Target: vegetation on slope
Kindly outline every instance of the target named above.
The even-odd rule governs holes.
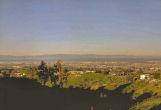
[[[111,90],[115,89],[121,85],[126,84],[127,82],[127,81],[126,77],[122,76],[118,77],[116,76],[112,76],[103,74],[95,73],[85,73],[87,74],[79,75],[69,75],[67,79],[66,83],[64,83],[64,87],[66,88],[71,86],[74,87],[85,88],[89,88],[93,90],[98,89],[98,88],[103,86],[108,89]]]
[[[25,73],[27,75],[23,77],[25,77],[31,79],[35,79],[40,83],[49,87],[58,86],[64,88],[68,88],[72,87],[77,88],[81,88],[85,89],[96,90],[100,88],[101,87],[103,87],[108,90],[114,90],[120,86],[123,85],[130,83],[132,83],[126,87],[123,91],[123,93],[133,93],[132,96],[135,101],[136,99],[136,105],[135,105],[130,109],[135,110],[149,110],[156,106],[160,105],[161,103],[161,81],[158,79],[156,78],[160,78],[160,74],[158,74],[154,77],[156,77],[154,81],[143,80],[139,80],[133,81],[134,76],[114,76],[101,73],[94,73],[74,74],[61,74],[59,75],[63,75],[61,76],[58,75],[60,74],[56,74],[58,76],[54,76],[56,71],[56,73],[61,73],[61,72],[57,66],[56,64],[54,67],[46,67],[46,64],[43,64],[45,65],[40,67],[42,68],[33,67],[35,68],[24,68],[20,70],[21,73]],[[140,100],[138,99],[147,93],[151,94],[150,96],[143,98],[141,98],[145,100]],[[6,75],[1,74],[0,77],[5,77]],[[45,69],[43,68],[46,68],[45,71],[41,71]],[[44,76],[47,75],[46,77]],[[45,77],[46,79],[43,78]]]
[[[125,91],[123,92],[128,93],[133,92],[133,98],[136,99],[140,97],[142,95],[146,93],[150,93],[152,95],[150,98],[146,98],[148,99],[141,101],[143,102],[137,103],[133,108],[132,106],[132,110],[148,110],[160,104],[161,104],[161,82],[157,81],[159,82],[151,82],[143,80],[139,80],[135,82],[134,82],[123,90]]]

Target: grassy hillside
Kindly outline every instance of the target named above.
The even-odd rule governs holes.
[[[161,104],[161,81],[150,81],[142,80],[138,80],[134,82],[133,82],[124,89],[123,89],[122,93],[128,93],[128,94],[132,93],[132,97],[135,101],[136,102],[131,109],[134,110],[149,110]],[[89,74],[77,75],[69,75],[68,78],[67,82],[64,85],[65,88],[72,86],[72,87],[85,88],[90,88],[91,90],[95,90],[101,87],[103,87],[108,90],[114,90],[118,88],[119,86],[124,85],[130,83],[130,82],[126,76],[111,76],[103,74],[93,73],[87,73]]]
[[[152,96],[147,99],[142,101],[143,102],[138,103],[133,107],[131,108],[134,110],[147,110],[152,109],[152,108],[161,104],[161,82],[159,81],[160,82],[155,82],[141,81],[137,81],[133,83],[129,86],[124,89],[124,92],[129,93],[133,91],[134,92],[133,94],[133,98],[136,99],[142,95],[146,93],[152,94],[150,95]]]
[[[86,73],[88,74],[78,75],[69,75],[66,83],[64,83],[64,87],[71,87],[69,86],[83,88],[98,89],[98,88],[103,86],[107,89],[109,90],[113,90],[120,86],[120,85],[127,84],[128,82],[126,77],[122,76],[123,77],[119,76],[121,77],[107,75],[103,74],[95,73]]]
[[[57,95],[60,95],[55,97],[60,97],[63,93],[66,96],[62,96],[61,99],[63,101],[65,97],[66,98],[68,97],[71,102],[75,103],[75,98],[78,99],[76,104],[78,107],[79,103],[83,103],[83,105],[81,106],[87,107],[86,104],[90,105],[94,105],[91,102],[98,106],[97,107],[95,107],[99,109],[100,106],[107,108],[105,105],[108,105],[108,108],[112,110],[129,110],[127,109],[136,110],[157,110],[159,106],[160,108],[161,102],[161,81],[153,81],[139,80],[132,82],[130,82],[128,77],[124,76],[112,76],[103,74],[95,73],[86,73],[88,74],[77,75],[79,74],[69,75],[68,74],[67,80],[63,82],[63,86],[60,88],[56,87],[52,84],[50,79],[46,82],[46,86],[49,86],[47,87],[43,86],[39,83],[36,82],[36,80],[27,79],[3,78],[0,79],[1,83],[0,84],[0,90],[4,91],[5,90],[10,91],[6,94],[8,98],[9,101],[11,97],[16,99],[16,95],[22,94],[21,99],[22,99],[27,96],[24,95],[28,94],[27,97],[34,97],[31,95],[39,94],[39,91],[41,91],[41,95],[45,95],[43,98],[50,96],[52,101],[55,103],[55,101],[59,99],[52,99],[52,93],[53,95],[56,89],[60,90],[60,94]],[[39,101],[39,100],[41,96],[35,96],[39,99],[35,99],[33,100]],[[84,97],[85,103],[80,101],[82,97]],[[80,90],[82,95],[84,96],[78,97],[76,96],[80,94]],[[77,92],[76,93],[74,97],[73,96],[73,91]],[[100,100],[100,103],[97,105],[97,100]],[[10,92],[11,92],[13,96],[10,95]],[[63,104],[66,104],[66,102],[63,102]],[[120,106],[123,109],[119,109]],[[31,93],[34,91],[34,94]],[[73,107],[70,104],[71,108]],[[83,110],[85,109],[81,109],[79,110]],[[42,101],[45,103],[47,102]],[[51,102],[48,103],[52,104]],[[22,103],[25,105],[27,104]],[[8,88],[6,89],[3,88]],[[1,95],[2,97],[2,92]],[[93,95],[94,97],[91,96]],[[100,109],[103,110],[105,109]]]

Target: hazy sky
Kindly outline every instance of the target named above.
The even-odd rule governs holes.
[[[0,55],[29,55],[52,54],[63,54],[61,53],[70,54],[110,54],[141,55],[161,55],[161,0],[0,0]]]

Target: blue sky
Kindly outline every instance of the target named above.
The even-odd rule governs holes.
[[[53,54],[92,54],[133,55],[161,55],[161,0],[0,0],[0,55],[30,55]]]

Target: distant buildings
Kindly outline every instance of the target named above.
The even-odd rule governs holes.
[[[93,71],[87,70],[86,73],[95,73],[95,71]]]
[[[141,74],[140,76],[140,80],[150,80],[151,76],[150,78],[150,74]]]
[[[69,71],[68,74],[73,74],[71,75],[78,74],[83,74],[85,72],[81,71]]]

